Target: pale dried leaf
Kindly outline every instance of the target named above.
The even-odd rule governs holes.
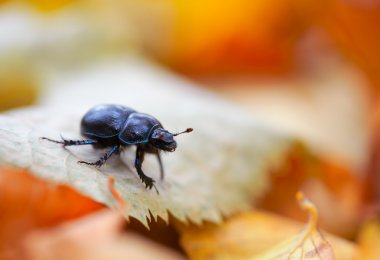
[[[12,112],[0,117],[0,164],[7,164],[30,169],[36,176],[52,181],[71,185],[84,194],[111,207],[115,205],[116,201],[107,189],[107,176],[112,175],[116,176],[115,187],[129,206],[128,214],[147,224],[147,218],[160,216],[163,220],[168,220],[168,211],[181,221],[191,220],[196,223],[206,220],[214,222],[220,221],[222,215],[227,215],[249,208],[251,199],[263,192],[267,185],[266,170],[268,166],[275,167],[281,162],[294,139],[269,129],[240,110],[220,100],[214,96],[197,89],[189,83],[137,60],[100,66],[81,73],[64,75],[61,79],[48,84],[53,91],[45,97],[41,106]],[[155,157],[147,155],[143,167],[145,173],[157,180],[156,185],[160,194],[145,189],[134,170],[134,149],[125,149],[120,156],[121,160],[116,156],[109,161],[107,165],[99,170],[76,163],[80,160],[94,161],[105,152],[88,147],[71,147],[65,150],[59,145],[39,139],[43,136],[59,139],[61,134],[66,138],[79,139],[79,125],[81,116],[91,107],[100,103],[116,103],[126,105],[157,117],[168,130],[175,132],[190,127],[194,127],[194,133],[177,137],[178,147],[174,153],[164,154],[163,158],[166,175],[164,182],[159,181],[159,168]]]

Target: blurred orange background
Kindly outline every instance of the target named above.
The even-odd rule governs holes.
[[[380,78],[380,0],[323,0],[319,1],[303,0],[273,0],[261,1],[243,0],[207,1],[163,0],[122,1],[118,0],[62,0],[58,1],[38,0],[19,1],[3,0],[0,4],[0,109],[4,110],[37,103],[44,92],[44,83],[62,71],[72,71],[104,60],[121,59],[130,55],[141,56],[228,99],[276,127],[301,137],[314,153],[315,157],[308,157],[302,148],[289,155],[289,164],[273,177],[273,189],[259,203],[262,208],[300,219],[300,214],[295,208],[294,193],[303,187],[321,211],[321,226],[341,236],[353,238],[368,209],[380,204],[380,104],[379,100]],[[329,213],[333,209],[337,209],[336,221]]]

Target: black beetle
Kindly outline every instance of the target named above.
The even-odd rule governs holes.
[[[119,152],[121,146],[136,145],[135,167],[140,178],[147,188],[151,189],[154,185],[154,180],[143,173],[142,168],[145,153],[152,153],[156,155],[160,166],[161,180],[164,176],[164,172],[160,155],[160,150],[172,152],[176,149],[177,144],[173,137],[183,133],[191,132],[193,128],[187,128],[184,132],[173,134],[164,129],[160,122],[155,118],[149,115],[138,112],[125,106],[108,104],[110,105],[98,105],[89,110],[83,117],[81,121],[81,134],[88,140],[67,140],[62,137],[62,141],[53,140],[45,137],[41,138],[56,143],[64,144],[62,146],[83,145],[90,144],[100,148],[108,147],[112,148],[97,161],[93,162],[79,161],[79,163],[100,167],[114,154]]]

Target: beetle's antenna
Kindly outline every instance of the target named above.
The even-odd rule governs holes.
[[[173,136],[175,136],[185,133],[189,133],[193,131],[193,128],[187,128],[185,131],[173,134]]]

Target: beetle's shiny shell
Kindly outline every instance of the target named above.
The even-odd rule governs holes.
[[[99,140],[113,138],[117,137],[121,143],[128,144],[135,144],[148,142],[150,134],[155,127],[162,127],[159,121],[150,115],[139,113],[132,109],[121,105],[98,105],[89,110],[83,117],[81,123],[81,134],[86,137]]]
[[[124,126],[119,135],[119,138],[123,143],[130,144],[144,143],[147,142],[153,129],[157,127],[161,126],[160,122],[152,116],[146,114],[138,113],[132,113],[128,119],[125,123]]]

